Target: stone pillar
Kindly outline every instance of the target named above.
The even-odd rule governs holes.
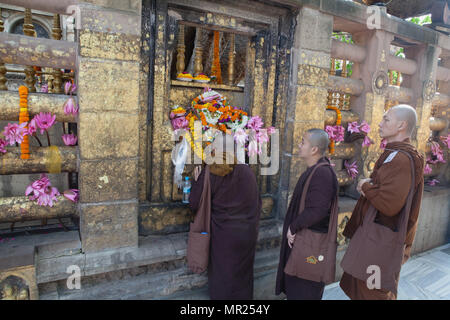
[[[83,3],[80,7],[81,27],[78,40],[79,46],[78,69],[77,81],[80,110],[78,123],[79,129],[79,149],[80,227],[83,251],[90,252],[121,247],[138,246],[137,214],[138,210],[137,190],[139,134],[139,75],[140,29],[140,17],[139,13],[103,8]]]
[[[415,74],[406,78],[404,82],[406,86],[411,88],[414,95],[412,100],[413,102],[412,106],[416,109],[418,119],[415,142],[418,150],[424,154],[425,152],[426,145],[431,133],[429,126],[429,119],[431,114],[432,100],[436,91],[436,77],[437,63],[441,50],[440,48],[430,45],[417,45],[417,46],[404,49],[406,58],[412,59],[416,60],[418,68]]]
[[[371,146],[362,148],[361,156],[363,163],[363,170],[361,173],[367,178],[373,169],[376,161],[381,153],[380,145],[381,141],[378,132],[378,126],[383,118],[386,93],[386,89],[389,83],[387,61],[390,51],[390,44],[395,36],[382,30],[374,30],[353,34],[352,37],[356,44],[366,47],[366,59],[359,64],[355,64],[353,71],[352,78],[359,78],[363,81],[365,89],[359,97],[352,97],[351,105],[354,112],[358,113],[361,121],[366,120],[371,127],[371,131],[368,136],[375,142]]]
[[[281,189],[279,209],[281,218],[285,215],[287,206],[299,177],[306,168],[305,164],[298,156],[298,147],[304,133],[311,128],[324,128],[327,97],[327,83],[330,66],[331,38],[333,25],[333,17],[313,9],[304,7],[300,11],[297,17],[294,45],[292,49],[292,56],[285,130],[285,138],[279,149],[282,151],[281,164]]]

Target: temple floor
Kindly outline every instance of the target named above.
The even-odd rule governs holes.
[[[402,267],[400,276],[398,292],[398,300],[450,300],[450,243],[419,254],[413,256]],[[322,300],[348,300],[348,298],[339,286],[339,282],[334,283],[326,286]]]

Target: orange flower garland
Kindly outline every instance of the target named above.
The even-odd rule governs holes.
[[[341,125],[342,115],[341,116],[341,111],[335,106],[327,106],[327,110],[333,110],[336,112],[337,116],[336,123],[335,125]],[[335,150],[335,141],[333,140],[331,140],[329,146],[329,150],[330,154],[334,154]]]
[[[218,84],[222,84],[221,70],[220,63],[219,45],[220,39],[220,35],[219,31],[214,31],[214,53],[211,74],[215,77]]]
[[[28,104],[27,97],[28,99],[28,88],[25,86],[20,86],[19,89],[19,98],[20,96],[19,104],[20,108],[19,117],[19,124],[21,124],[29,121]],[[30,154],[29,147],[29,136],[25,134],[23,141],[20,146],[21,150],[21,159],[29,159],[29,152]],[[28,129],[28,125],[24,128]]]

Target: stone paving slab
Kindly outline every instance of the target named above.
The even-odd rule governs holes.
[[[398,300],[450,300],[450,243],[411,257],[402,268],[400,275],[398,294]],[[339,286],[339,281],[325,287],[323,300],[350,300]]]

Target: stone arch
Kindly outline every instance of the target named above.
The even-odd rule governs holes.
[[[5,31],[9,33],[12,33],[13,28],[24,19],[24,13],[22,12],[16,12],[18,13],[11,14],[11,16],[7,18],[4,24]],[[47,33],[49,39],[50,37],[51,39],[51,32],[52,28],[50,22],[37,15],[33,15],[32,20],[33,18],[33,24],[37,24],[38,25]]]

